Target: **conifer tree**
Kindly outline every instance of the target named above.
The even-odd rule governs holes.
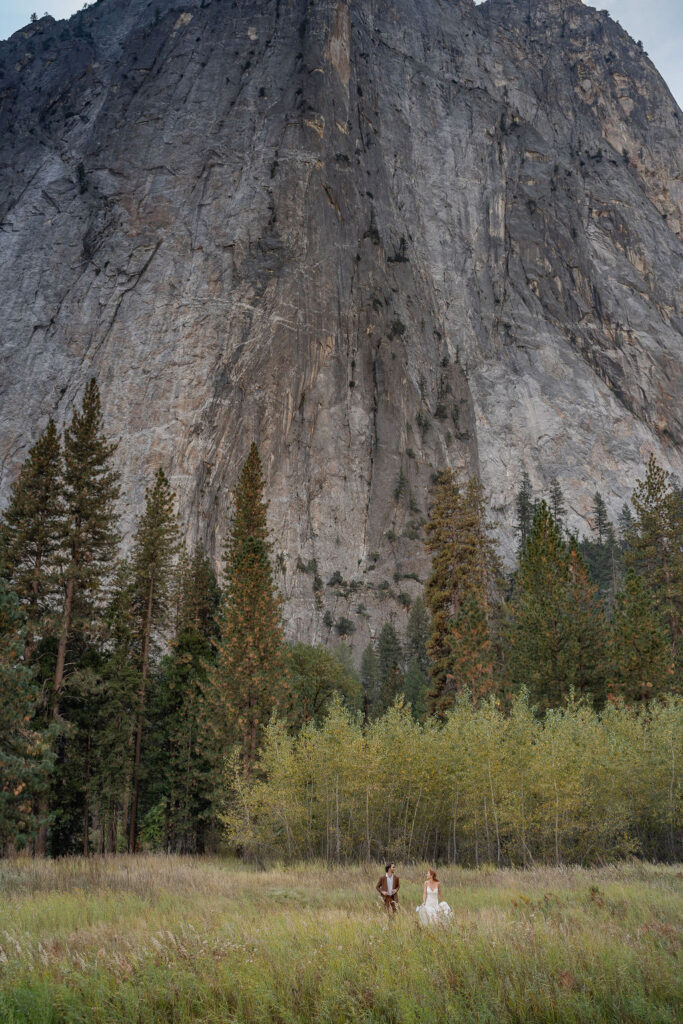
[[[571,540],[568,547],[569,554],[567,592],[562,611],[563,630],[565,641],[564,664],[566,674],[564,683],[565,691],[569,688],[599,704],[605,700],[608,653],[607,626],[597,585],[591,579],[575,540]]]
[[[54,421],[50,419],[46,428],[32,447],[11,490],[10,501],[4,513],[1,530],[2,535],[4,571],[18,597],[26,616],[27,649],[24,657],[29,661],[34,645],[36,636],[44,632],[51,607],[58,590],[58,555],[63,523],[62,478],[62,457],[60,441]]]
[[[385,622],[380,631],[377,641],[377,654],[380,686],[386,681],[395,668],[399,668],[402,662],[402,649],[400,640],[394,626],[389,622]]]
[[[406,698],[411,705],[416,718],[421,719],[426,711],[426,698],[429,685],[429,657],[427,652],[430,630],[429,614],[422,596],[416,599],[411,608],[406,631],[405,652],[406,664],[403,687]]]
[[[681,635],[683,611],[683,496],[672,484],[671,475],[660,467],[654,457],[650,455],[645,480],[638,482],[632,498],[635,515],[628,531],[624,561],[626,566],[639,573],[650,591],[655,609],[668,629],[674,660]]]
[[[61,734],[62,755],[53,781],[58,803],[61,796],[72,799],[68,774],[77,759],[71,758],[65,733],[70,723],[61,714],[69,648],[77,636],[80,649],[98,632],[104,601],[104,586],[112,570],[117,542],[115,504],[119,495],[118,476],[111,464],[116,445],[109,443],[104,434],[99,392],[95,380],[91,379],[84,392],[81,408],[74,411],[71,422],[64,432],[62,495],[63,512],[59,536],[58,567],[59,598],[56,615],[58,636],[54,671],[50,687],[46,686],[46,711],[48,717],[58,728],[54,735]],[[37,856],[46,853],[49,796],[46,792],[42,798],[40,813],[42,821],[35,847]],[[60,818],[64,828],[68,816],[61,807]],[[71,668],[77,668],[78,651],[74,651]],[[62,762],[67,764],[67,774],[62,773]]]
[[[611,670],[608,691],[611,697],[622,697],[627,703],[648,701],[659,696],[666,691],[672,679],[671,647],[665,630],[657,614],[649,591],[640,576],[631,570],[627,573],[623,587],[617,597],[610,647]]]
[[[604,694],[605,653],[604,646],[604,623],[595,588],[590,582],[586,569],[574,544],[567,546],[547,504],[542,500],[537,509],[531,531],[521,558],[507,624],[508,670],[512,686],[528,688],[533,701],[545,708],[561,705],[572,687],[599,700]]]
[[[220,601],[220,593],[212,565],[202,546],[198,543],[191,554],[183,551],[176,567],[174,584],[175,624],[171,652],[162,660],[159,670],[152,679],[150,699],[150,718],[155,723],[147,741],[145,762],[147,766],[146,800],[156,813],[163,808],[164,848],[175,852],[188,853],[203,852],[210,843],[210,815],[211,767],[200,745],[202,683],[206,681],[207,666],[211,660],[217,628],[216,616]]]
[[[579,551],[588,568],[591,578],[597,586],[601,598],[610,614],[613,607],[622,573],[621,556],[614,527],[609,519],[606,506],[601,494],[596,491],[593,498],[591,519],[590,521],[593,538],[583,538],[578,544]]]
[[[142,743],[147,684],[149,674],[151,645],[154,631],[166,623],[169,610],[169,592],[172,568],[178,547],[178,534],[175,513],[175,496],[163,471],[159,467],[153,485],[146,490],[145,509],[139,520],[132,553],[132,580],[137,610],[140,642],[140,685],[135,730],[132,791],[128,844],[129,852],[135,852],[137,837],[137,816],[139,799]]]
[[[253,443],[234,494],[234,512],[225,552],[225,587],[216,646],[216,664],[210,668],[205,689],[206,725],[213,739],[213,753],[218,765],[234,744],[239,746],[243,769],[248,774],[252,771],[264,728],[274,710],[286,708],[289,690],[280,599],[274,584],[267,520],[267,503],[264,498],[264,481],[257,447]]]
[[[374,644],[370,642],[362,652],[360,667],[360,677],[363,690],[363,714],[366,724],[374,714],[379,702],[379,670],[377,654]]]
[[[118,475],[110,464],[117,445],[108,443],[104,434],[99,391],[94,377],[86,387],[80,411],[76,409],[64,436],[64,529],[62,538],[63,558],[61,570],[61,582],[64,593],[51,708],[53,717],[59,718],[59,702],[65,674],[67,648],[74,628],[91,622],[95,610],[101,608],[102,586],[112,567],[118,539],[115,524],[115,503],[119,496]]]
[[[491,629],[497,611],[500,574],[500,565],[486,511],[483,489],[478,480],[471,478],[462,490],[450,469],[440,476],[426,529],[428,550],[432,553],[432,570],[424,592],[432,617],[428,651],[431,661],[432,687],[429,696],[430,711],[441,716],[452,706],[457,690],[470,688],[478,698],[494,689],[493,652]]]
[[[423,670],[417,658],[413,657],[409,660],[405,670],[403,682],[403,691],[407,700],[411,706],[414,716],[419,720],[423,718],[426,712],[426,703],[429,686],[429,674]]]
[[[38,699],[38,688],[32,672],[23,662],[22,656],[25,643],[24,624],[17,596],[0,576],[0,853],[6,848],[19,848],[33,837],[37,823],[34,811],[37,796],[47,783],[47,774],[50,764],[49,746],[44,735],[39,734],[32,723]]]
[[[599,544],[603,544],[607,541],[610,525],[609,519],[605,502],[599,491],[596,491],[593,498],[591,527],[597,538]]]
[[[531,483],[528,471],[524,469],[522,475],[522,483],[515,500],[515,530],[518,536],[519,551],[523,550],[532,525],[535,508]]]
[[[408,662],[414,659],[423,673],[427,675],[429,671],[429,659],[427,648],[430,632],[430,623],[429,614],[423,597],[419,596],[413,603],[408,619],[405,642],[405,656]]]
[[[550,482],[549,499],[549,505],[555,521],[563,532],[566,528],[566,517],[567,511],[565,499],[557,477],[553,476]]]

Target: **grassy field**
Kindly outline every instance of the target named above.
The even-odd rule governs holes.
[[[174,1022],[180,1024],[335,1022],[543,1022],[675,1024],[683,1013],[681,941],[683,918],[682,869],[631,863],[595,870],[542,868],[531,872],[443,870],[440,877],[455,918],[450,926],[419,929],[414,911],[421,895],[422,868],[404,868],[401,873],[402,913],[389,921],[373,891],[380,866],[331,869],[318,865],[258,872],[227,861],[152,857],[0,862],[0,1021],[5,1024]]]

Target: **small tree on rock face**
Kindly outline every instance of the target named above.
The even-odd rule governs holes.
[[[234,515],[226,547],[225,568],[226,582],[216,647],[216,663],[209,671],[205,691],[206,725],[211,734],[214,755],[219,763],[233,744],[239,744],[243,768],[249,775],[255,761],[263,730],[274,710],[285,708],[289,689],[280,598],[276,591],[270,559],[271,545],[268,538],[267,504],[263,496],[265,486],[257,447],[253,443],[234,494]]]
[[[617,597],[610,648],[611,675],[608,690],[610,697],[620,697],[629,702],[647,701],[661,695],[668,687],[672,678],[671,648],[666,633],[656,612],[649,592],[642,579],[631,570],[625,578],[624,585]]]
[[[169,610],[169,590],[172,568],[178,548],[178,536],[175,515],[175,497],[161,467],[157,472],[153,486],[147,489],[145,509],[139,520],[132,557],[132,575],[140,641],[140,687],[135,729],[132,797],[129,827],[129,851],[134,852],[136,847],[142,740],[146,696],[153,631],[165,623]]]

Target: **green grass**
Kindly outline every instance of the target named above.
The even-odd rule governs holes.
[[[0,1022],[4,1024],[174,1024],[390,1022],[394,1024],[541,1022],[676,1024],[682,1011],[681,928],[683,921],[682,869],[631,862],[598,870],[540,868],[530,872],[442,870],[443,893],[455,911],[452,926],[419,929],[414,911],[421,894],[422,868],[401,870],[402,913],[390,921],[380,908],[373,889],[381,867],[326,868],[319,864],[259,872],[228,861],[147,856],[49,862],[17,860],[0,863]]]

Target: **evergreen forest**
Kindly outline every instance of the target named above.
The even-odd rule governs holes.
[[[628,504],[613,523],[602,494],[594,494],[590,534],[578,537],[568,529],[565,499],[556,479],[539,495],[521,466],[516,506],[517,561],[513,568],[503,566],[483,485],[446,469],[435,475],[423,538],[430,561],[429,577],[406,615],[387,619],[356,661],[342,634],[336,647],[287,642],[259,450],[252,444],[226,514],[226,540],[218,569],[202,546],[186,547],[175,494],[161,467],[149,481],[132,539],[122,544],[116,446],[108,437],[97,382],[92,379],[61,433],[52,419],[29,451],[0,520],[0,851],[28,850],[37,856],[148,851],[203,853],[227,848],[251,860],[318,858],[336,861],[382,858],[437,859],[466,864],[599,863],[628,855],[677,861],[681,856],[683,491],[651,456]]]

